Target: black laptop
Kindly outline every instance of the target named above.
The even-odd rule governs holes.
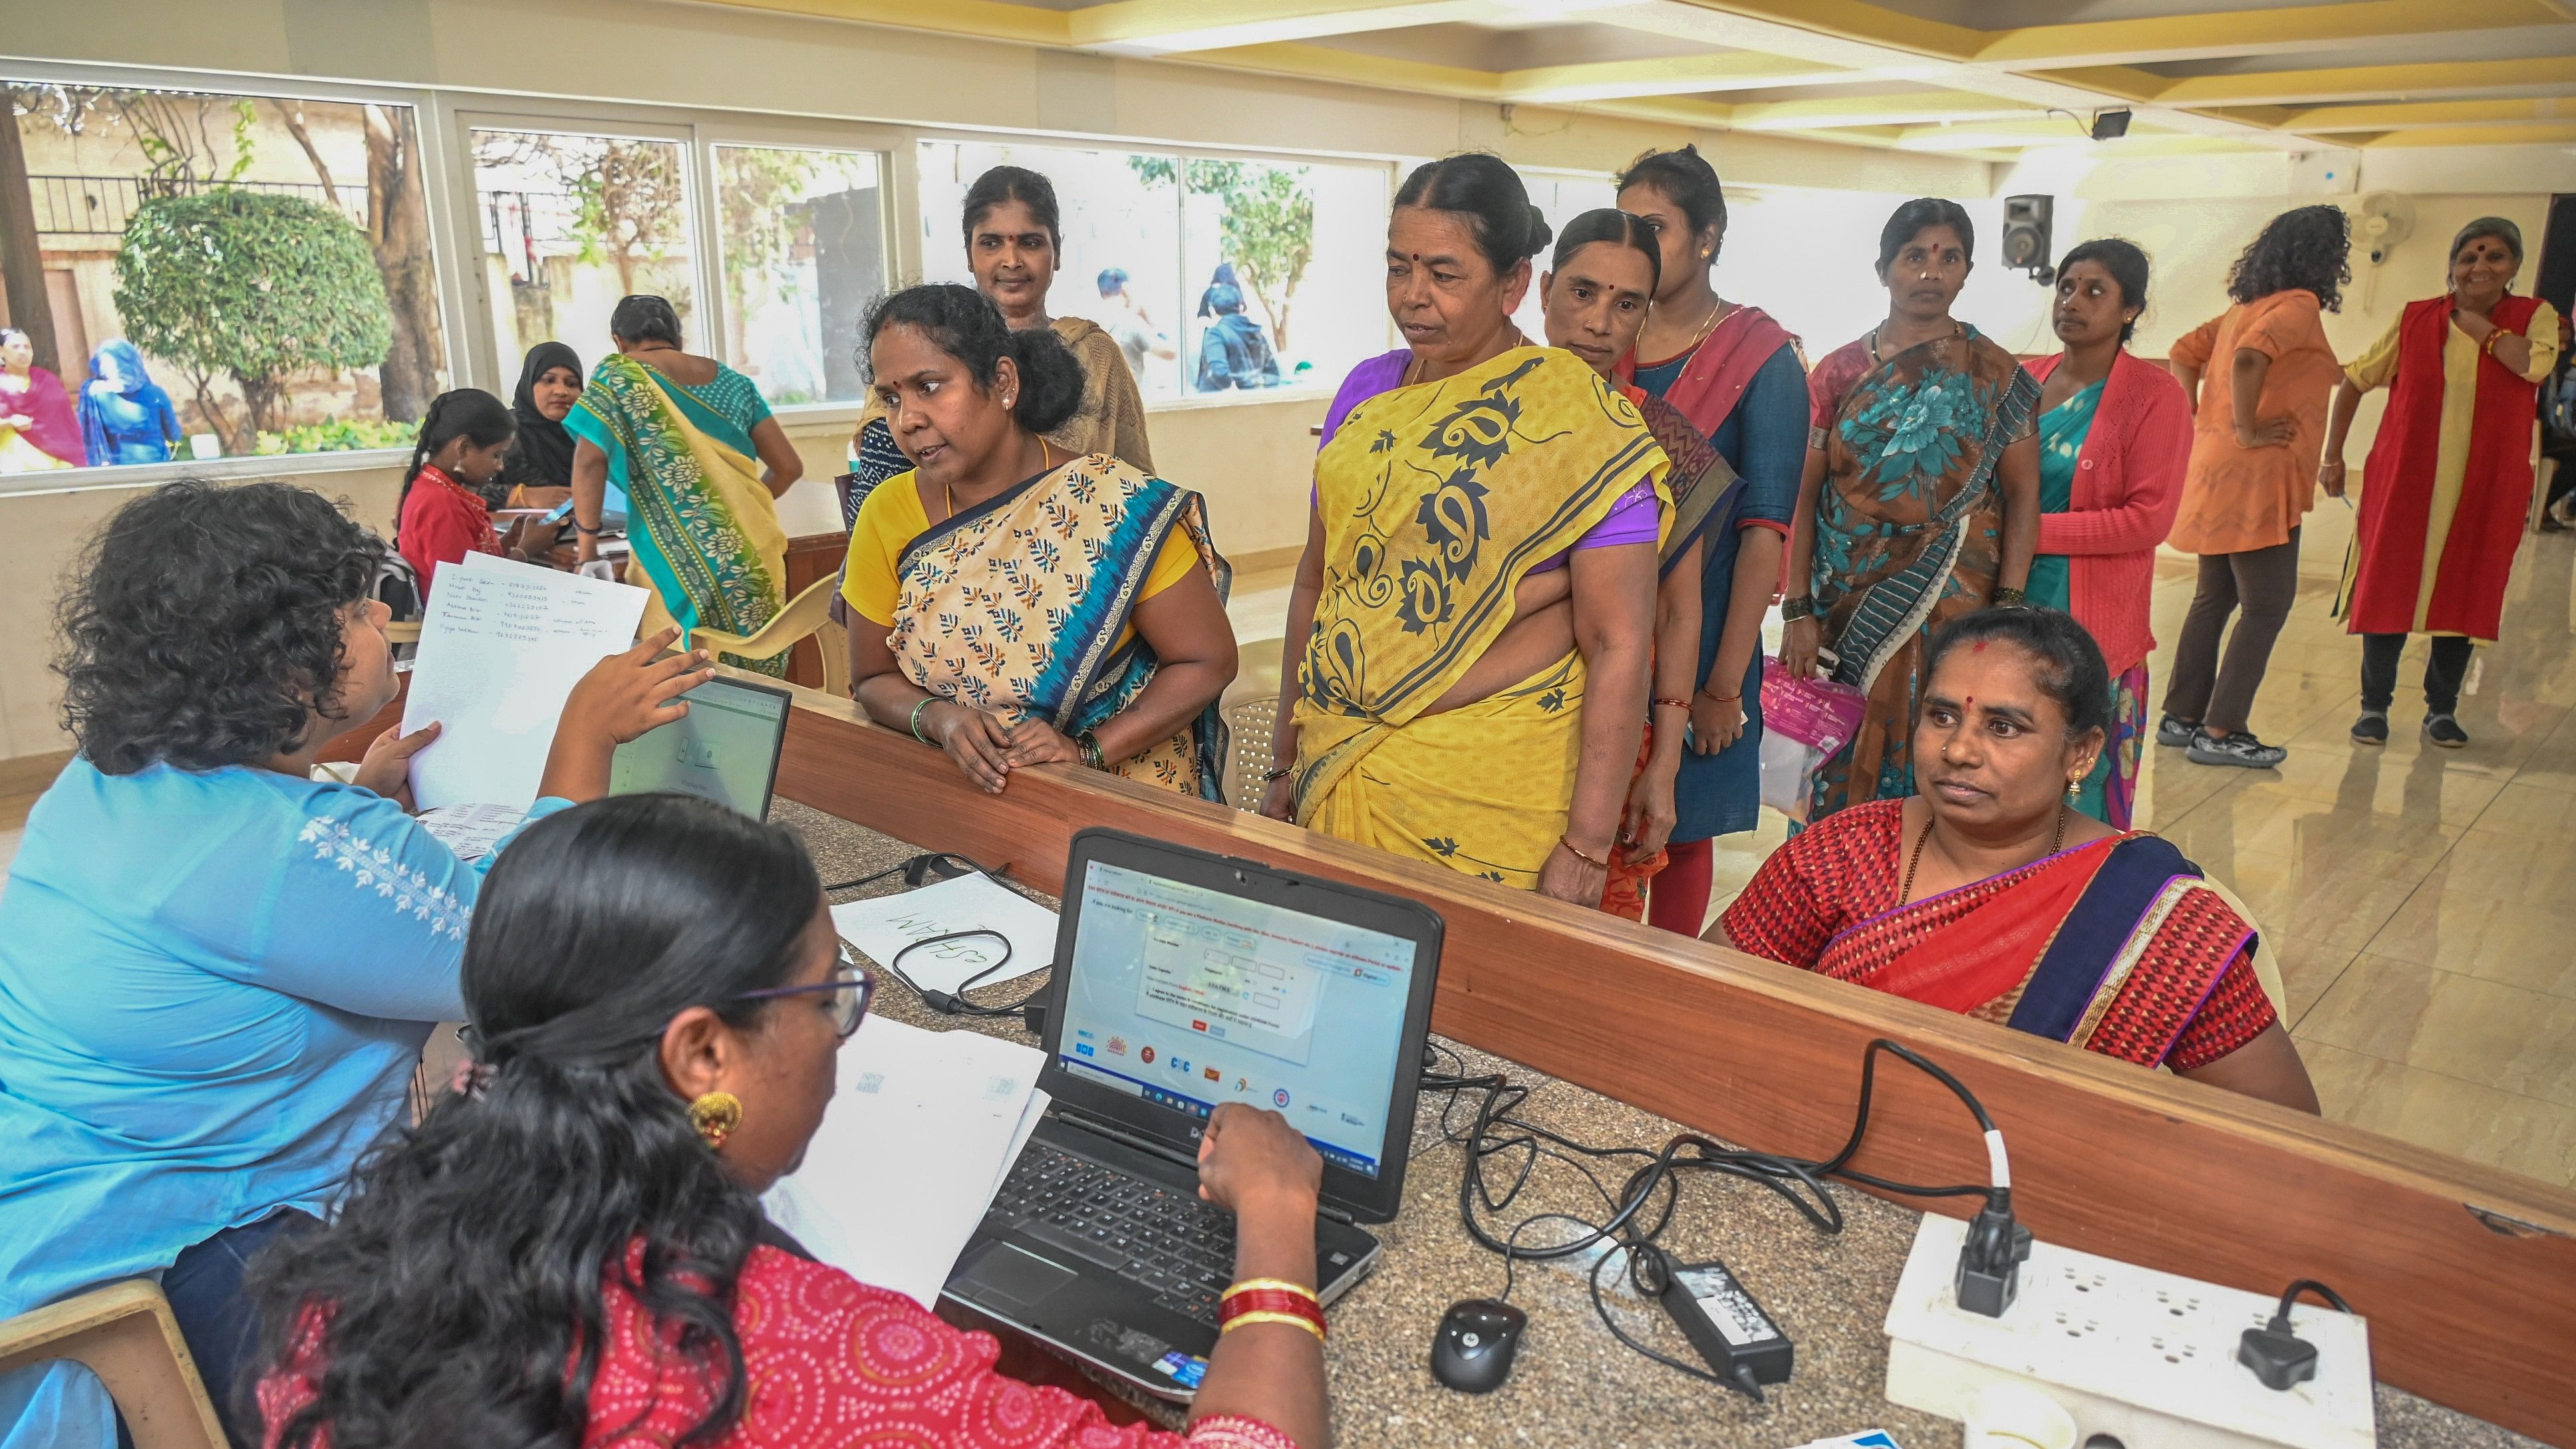
[[[1054,1099],[943,1292],[1147,1392],[1176,1401],[1193,1397],[1217,1338],[1217,1301],[1234,1276],[1233,1219],[1196,1196],[1196,1140],[1215,1105],[1240,1101],[1279,1111],[1314,1144],[1325,1163],[1317,1235],[1321,1298],[1328,1307],[1374,1266],[1380,1244],[1355,1224],[1390,1220],[1400,1205],[1442,933],[1441,918],[1419,903],[1113,831],[1092,828],[1073,838],[1050,991],[1041,1085]]]
[[[672,791],[711,799],[757,819],[767,818],[793,698],[787,690],[718,676],[682,694],[689,707],[686,715],[616,747],[611,761],[610,794]]]

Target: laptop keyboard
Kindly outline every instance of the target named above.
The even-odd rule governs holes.
[[[1219,1299],[1233,1278],[1235,1235],[1233,1216],[1196,1198],[1097,1165],[1034,1140],[1027,1145],[996,1196],[985,1221],[994,1228],[1016,1231],[1087,1260],[1150,1291],[1157,1305],[1215,1327]]]

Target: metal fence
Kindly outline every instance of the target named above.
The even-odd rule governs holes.
[[[32,174],[27,178],[41,245],[109,245],[120,239],[131,217],[144,199],[159,195],[200,193],[223,186],[269,194],[290,195],[320,204],[331,204],[324,187],[316,183],[174,181],[132,176]],[[367,222],[367,201],[364,186],[338,187],[338,211],[362,228]]]

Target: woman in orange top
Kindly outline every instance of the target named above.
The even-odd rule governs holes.
[[[2340,309],[2340,285],[2350,280],[2348,222],[2339,207],[2320,204],[2283,213],[2240,255],[2230,274],[2230,310],[2174,343],[2169,357],[2186,390],[2198,399],[2195,438],[2178,514],[2168,542],[2200,556],[2197,589],[2180,637],[2157,736],[2160,745],[2184,747],[2194,763],[2270,769],[2286,758],[2286,748],[2263,743],[2248,727],[2251,705],[2296,592],[2299,525],[2313,501],[2329,397],[2343,377],[2321,325],[2322,312]],[[2200,380],[2214,359],[2226,359],[2225,383],[2203,394]],[[2218,643],[2229,613],[2244,610],[2221,661]]]

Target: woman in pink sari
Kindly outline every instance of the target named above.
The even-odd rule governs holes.
[[[34,349],[28,333],[14,328],[0,328],[0,474],[87,466],[88,459],[82,431],[67,391],[56,373],[34,365]]]
[[[2104,747],[2110,684],[2100,648],[2073,617],[2051,609],[1998,608],[1961,616],[1930,644],[1911,748],[1920,795],[1858,804],[1815,823],[1772,855],[1706,938],[1749,953],[2306,1111],[2318,1110],[2314,1088],[2254,969],[2255,930],[2198,868],[2158,836],[2112,829],[2069,804]]]

